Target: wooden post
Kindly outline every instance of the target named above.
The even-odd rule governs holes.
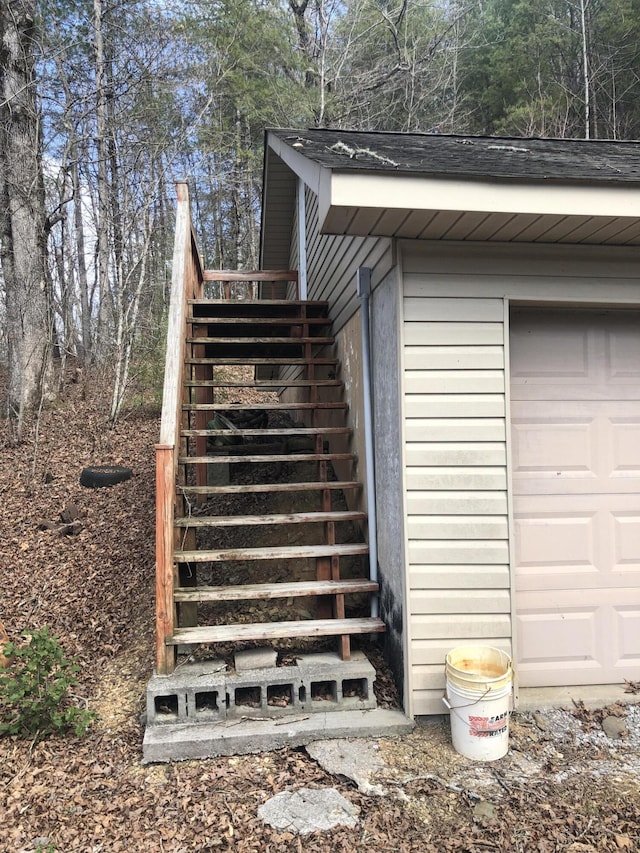
[[[173,534],[174,528],[174,512],[173,499],[175,474],[174,465],[174,447],[169,445],[156,445],[156,666],[158,675],[168,675],[175,669],[175,647],[168,646],[166,641],[173,635],[176,620],[174,599],[175,575]]]

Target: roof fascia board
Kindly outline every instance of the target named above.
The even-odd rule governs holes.
[[[468,180],[392,174],[373,174],[335,171],[331,173],[330,191],[320,218],[321,227],[330,208],[368,208],[510,213],[528,213],[540,215],[592,215],[618,217],[640,217],[640,192],[633,184],[624,186],[510,182],[486,180]]]

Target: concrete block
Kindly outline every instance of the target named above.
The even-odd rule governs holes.
[[[338,666],[350,667],[358,665],[364,665],[374,670],[365,654],[360,650],[356,650],[352,652],[350,660],[344,662],[336,652],[325,652],[306,654],[300,655],[297,659],[297,666],[302,669],[310,669],[326,667],[334,667]]]
[[[234,657],[235,668],[238,673],[250,670],[276,668],[277,656],[277,651],[270,647],[251,649],[235,652]]]
[[[270,651],[269,655],[248,655],[241,660],[241,670],[228,673],[223,660],[185,664],[169,676],[153,676],[147,688],[147,725],[203,724],[232,719],[280,718],[298,712],[311,713],[372,709],[376,707],[374,690],[375,670],[363,653],[356,653],[351,661],[342,661],[335,653],[304,655],[295,665],[281,667],[269,666],[244,670],[242,665],[274,659],[275,651],[260,649],[256,652]]]
[[[336,653],[321,653],[302,656],[297,662],[305,681],[308,685],[310,706],[313,711],[330,710],[330,705],[339,710],[376,708],[376,703],[373,685],[375,678],[375,670],[362,651],[353,652],[351,660],[343,661]]]
[[[228,676],[226,682],[229,700],[227,713],[228,717],[281,716],[304,708],[300,698],[305,696],[304,686],[296,666],[292,667],[282,667],[264,670],[252,670],[245,673],[236,673]]]
[[[209,709],[212,704],[212,693],[221,696],[223,708],[226,704],[225,677],[226,666],[224,661],[209,661],[191,664],[188,669],[182,668],[167,676],[160,676],[154,673],[147,686],[146,705],[148,725],[165,724],[172,724],[200,719],[210,719]],[[220,708],[220,699],[217,704]]]

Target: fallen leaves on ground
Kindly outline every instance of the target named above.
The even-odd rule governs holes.
[[[200,851],[299,851],[335,853],[358,850],[431,853],[497,851],[539,853],[640,850],[638,785],[625,773],[593,775],[593,761],[567,742],[562,758],[545,756],[554,732],[514,721],[513,756],[535,757],[546,769],[534,779],[504,771],[506,758],[495,764],[500,776],[480,785],[472,767],[466,783],[451,785],[451,773],[466,766],[452,750],[446,726],[422,726],[406,738],[380,741],[382,750],[396,776],[387,780],[389,795],[367,798],[346,780],[326,774],[302,749],[145,768],[140,764],[145,687],[153,662],[154,594],[154,448],[158,435],[158,412],[131,408],[114,428],[107,425],[108,389],[101,377],[84,373],[81,383],[69,386],[19,447],[2,442],[0,456],[0,560],[3,592],[0,619],[12,639],[25,629],[49,626],[82,667],[76,701],[97,710],[99,719],[85,738],[52,738],[35,744],[13,738],[0,739],[0,852],[33,851],[39,843],[63,853],[196,853]],[[258,807],[277,792],[332,785],[360,808],[360,825],[299,839],[292,833],[272,830],[257,817]],[[85,489],[78,482],[83,466],[112,463],[133,467],[134,477],[111,488]],[[398,698],[379,650],[370,655],[381,674],[376,686],[379,701],[393,706]],[[80,523],[73,535],[59,535],[62,525]],[[558,781],[570,761],[577,771]],[[480,798],[493,808],[475,809]]]

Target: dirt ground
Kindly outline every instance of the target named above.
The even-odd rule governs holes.
[[[493,763],[476,764],[456,754],[451,745],[448,722],[442,717],[418,726],[412,735],[378,741],[386,765],[375,780],[387,790],[384,796],[364,796],[348,779],[328,775],[303,749],[144,768],[140,763],[145,685],[153,663],[154,513],[153,447],[158,435],[158,412],[145,408],[140,397],[115,428],[106,428],[108,391],[97,377],[82,375],[42,417],[21,446],[12,446],[4,423],[0,448],[0,618],[13,639],[26,629],[48,625],[81,664],[81,682],[72,701],[96,710],[99,718],[85,738],[57,737],[34,743],[6,737],[0,740],[0,852],[15,853],[38,850],[63,853],[234,851],[469,851],[640,851],[640,708],[621,704],[602,712],[583,708],[512,717],[509,755]],[[258,816],[258,807],[277,792],[333,786],[360,809],[358,827],[300,837],[265,826]],[[91,490],[79,486],[79,475],[83,465],[121,462],[134,468],[133,479],[110,488]],[[378,652],[373,656],[381,671],[379,696],[389,705],[395,697]],[[72,508],[78,523],[73,533],[61,531],[60,513]],[[634,699],[620,686],[620,700]]]

